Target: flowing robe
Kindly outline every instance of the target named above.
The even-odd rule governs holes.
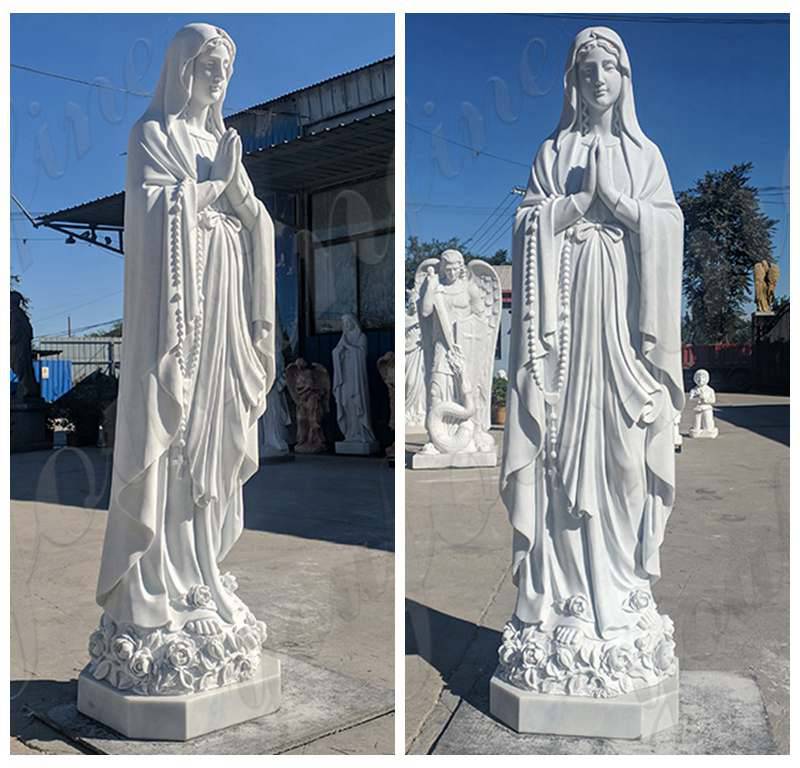
[[[333,351],[334,382],[333,389],[337,407],[337,423],[346,441],[373,442],[375,438],[371,428],[368,380],[366,367],[367,345],[366,335],[359,329],[344,332]]]
[[[146,114],[132,129],[129,143],[125,211],[126,243],[123,350],[110,507],[96,600],[115,622],[178,630],[190,619],[217,617],[236,624],[248,609],[222,585],[217,562],[225,556],[243,529],[242,485],[258,468],[257,424],[274,377],[274,229],[269,215],[257,200],[255,223],[249,231],[243,227],[224,196],[201,210],[198,204],[198,185],[208,177],[217,139],[192,137],[183,120],[166,121],[162,115]],[[196,585],[208,586],[217,609],[191,609],[185,602],[186,591]]]
[[[638,230],[629,229],[597,198],[580,222],[561,233],[554,228],[554,209],[559,200],[581,189],[591,139],[570,131],[558,146],[552,137],[538,151],[526,196],[515,216],[513,250],[513,308],[508,405],[500,489],[514,528],[513,574],[519,592],[515,614],[522,621],[550,632],[556,625],[571,624],[600,639],[633,630],[637,615],[624,609],[631,592],[649,587],[660,575],[659,549],[674,499],[673,418],[683,405],[680,347],[680,302],[683,222],[659,150],[647,139],[641,146],[626,134],[608,146],[615,185],[638,210]],[[530,371],[535,358],[548,393],[556,390],[561,332],[569,323],[565,380],[555,410],[555,446],[551,448],[548,419],[551,409]],[[571,242],[571,284],[566,295],[568,314],[560,306],[560,259],[567,237]],[[570,616],[564,605],[578,596],[588,608],[580,618]]]

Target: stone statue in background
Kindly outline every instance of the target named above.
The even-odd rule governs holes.
[[[303,358],[299,358],[288,366],[285,373],[288,390],[296,406],[297,428],[297,442],[294,449],[296,453],[319,453],[328,449],[321,425],[322,420],[328,412],[331,389],[329,374],[323,366],[317,363],[308,364]]]
[[[417,308],[418,296],[415,290],[407,291],[405,319],[405,426],[407,431],[413,431],[424,428],[426,415],[427,395],[426,390],[423,342]]]
[[[275,353],[276,367],[275,381],[267,397],[267,405],[266,410],[259,422],[259,454],[262,461],[277,461],[291,457],[288,444],[289,428],[292,422],[287,400],[285,368],[280,339],[280,333],[276,333],[276,349]]]
[[[418,306],[425,361],[427,400],[426,428],[430,440],[412,460],[412,468],[495,466],[497,460],[495,441],[489,432],[492,374],[502,301],[500,282],[495,270],[485,262],[475,259],[466,265],[462,254],[455,250],[445,250],[440,257],[423,261],[417,270],[415,284],[419,297]]]
[[[388,389],[390,412],[389,426],[392,431],[395,426],[394,417],[394,409],[395,405],[394,400],[395,395],[394,382],[394,366],[395,364],[394,351],[387,351],[377,362],[377,368],[382,378]],[[394,441],[386,450],[386,457],[394,457]]]
[[[377,452],[379,445],[372,431],[369,390],[366,365],[367,349],[367,338],[353,315],[345,314],[342,318],[342,335],[332,353],[333,365],[333,392],[336,403],[337,422],[345,440],[336,442],[335,449],[337,453],[367,455]]]
[[[577,34],[565,64],[563,111],[557,128],[537,151],[525,196],[515,214],[513,234],[513,309],[501,491],[513,528],[513,574],[518,593],[513,617],[504,630],[498,668],[491,682],[490,709],[494,715],[517,730],[575,735],[639,737],[677,722],[678,681],[672,620],[658,612],[652,588],[661,574],[660,549],[675,496],[674,420],[684,404],[680,340],[683,221],[661,153],[637,123],[629,56],[619,35],[606,27],[590,27]],[[626,702],[626,716],[609,715],[608,696]]]
[[[698,369],[695,373],[693,379],[696,386],[690,391],[689,399],[698,403],[694,408],[694,422],[689,434],[693,438],[716,438],[718,434],[718,428],[716,428],[713,413],[713,407],[716,401],[715,390],[709,386],[709,373],[704,369]]]
[[[261,652],[267,630],[237,595],[237,578],[218,569],[242,532],[244,517],[242,486],[259,468],[257,424],[275,377],[275,240],[272,219],[255,194],[243,164],[240,136],[223,124],[223,104],[237,49],[225,30],[197,22],[181,28],[170,42],[151,104],[131,130],[127,153],[124,298],[125,364],[121,367],[111,497],[97,591],[103,619],[89,642],[90,665],[79,675],[78,710],[133,738],[184,739],[274,711],[280,704],[280,664]],[[152,697],[170,697],[169,709],[162,704],[146,715]]]
[[[11,290],[10,298],[10,366],[17,378],[16,388],[14,396],[14,401],[36,400],[40,399],[40,387],[35,377],[32,351],[33,329],[26,311],[26,301],[22,294],[15,290]]]
[[[762,313],[770,314],[774,312],[775,293],[780,275],[780,269],[777,263],[773,262],[768,259],[764,259],[755,263],[753,267],[754,273],[754,287],[756,308],[757,312]]]

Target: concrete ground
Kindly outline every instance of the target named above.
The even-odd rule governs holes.
[[[714,441],[684,439],[683,452],[677,455],[677,498],[662,550],[662,579],[653,587],[660,609],[675,620],[677,650],[682,670],[724,671],[752,677],[758,685],[778,752],[789,753],[789,398],[782,397],[718,394],[716,413],[720,436]],[[406,471],[406,747],[412,754],[433,752],[462,700],[477,706],[476,684],[494,669],[502,627],[514,609],[515,591],[510,578],[511,529],[498,495],[499,468],[462,470]],[[419,450],[423,436],[409,435],[406,450]],[[687,434],[691,421],[691,405],[686,405],[681,430]]]
[[[292,463],[264,465],[245,488],[246,530],[223,565],[238,576],[240,595],[257,615],[267,621],[269,647],[326,668],[389,689],[394,689],[393,648],[393,544],[394,516],[393,473],[384,460],[323,455],[299,457]],[[57,704],[75,699],[75,679],[87,660],[87,641],[101,614],[93,599],[106,518],[110,453],[100,449],[64,449],[11,456],[11,753],[77,753],[73,744],[29,714],[31,709],[44,713]],[[394,717],[390,714],[310,742],[292,752],[313,754],[392,753],[394,749]],[[326,691],[332,710],[336,709],[336,691]]]

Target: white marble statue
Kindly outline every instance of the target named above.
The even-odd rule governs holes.
[[[700,369],[695,372],[693,379],[696,386],[689,393],[690,400],[698,402],[694,409],[694,422],[689,433],[691,438],[707,438],[712,439],[718,437],[718,428],[716,428],[713,412],[713,407],[716,401],[715,390],[709,386],[709,373],[704,369]]]
[[[336,452],[346,454],[369,454],[377,452],[380,446],[372,431],[369,392],[366,363],[367,351],[367,339],[354,316],[346,314],[342,316],[342,335],[332,353],[333,365],[333,392],[336,403],[337,423],[344,437],[344,441],[338,441],[335,445]]]
[[[184,738],[276,709],[280,678],[276,660],[261,656],[267,630],[237,595],[237,579],[218,568],[243,530],[242,486],[259,468],[257,425],[275,376],[274,228],[270,215],[256,196],[242,162],[242,145],[236,130],[224,128],[222,107],[237,48],[226,32],[210,24],[189,24],[171,40],[151,104],[131,130],[127,153],[124,298],[125,362],[121,369],[110,503],[96,597],[103,610],[101,622],[89,641],[90,663],[80,676],[78,708],[131,737]],[[131,695],[172,698],[150,719],[141,715],[147,705],[130,704]],[[258,705],[235,705],[256,684]],[[228,705],[213,707],[217,691]],[[192,716],[177,714],[183,705],[191,709]]]
[[[412,460],[412,468],[436,468],[456,466],[495,466],[497,459],[494,438],[489,434],[492,373],[502,301],[500,283],[495,270],[485,262],[475,259],[466,264],[462,254],[455,250],[445,250],[440,257],[423,261],[416,272],[416,288],[425,362],[427,411],[426,424],[429,441]]]
[[[275,354],[276,370],[275,379],[267,397],[267,404],[265,413],[259,421],[259,454],[262,461],[277,461],[291,458],[288,442],[289,434],[289,428],[292,422],[287,399],[287,389],[284,362],[279,331],[276,335],[276,347]]]
[[[584,700],[581,710],[571,708],[565,695],[603,699],[635,692],[633,706],[642,706],[649,695],[666,694],[665,715],[657,726],[643,720],[642,729],[671,726],[677,714],[677,666],[672,621],[657,610],[652,588],[661,574],[660,549],[675,496],[674,418],[683,406],[680,329],[683,222],[660,151],[641,130],[636,117],[630,61],[621,38],[607,27],[590,27],[576,35],[565,66],[563,111],[558,126],[536,153],[527,191],[515,215],[513,239],[513,310],[507,414],[500,488],[513,528],[513,574],[518,593],[513,617],[505,628],[491,692],[493,714],[519,730],[614,736],[641,721],[606,717]],[[554,700],[550,719],[543,725],[541,703]]]
[[[406,430],[410,432],[424,430],[426,413],[427,395],[426,387],[423,343],[417,306],[418,298],[416,291],[407,291],[407,297],[405,317],[405,424]]]

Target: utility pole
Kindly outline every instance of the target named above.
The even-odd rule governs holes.
[[[69,315],[67,318],[68,327],[67,332],[68,337],[71,337],[72,334],[71,329],[71,318]]]

